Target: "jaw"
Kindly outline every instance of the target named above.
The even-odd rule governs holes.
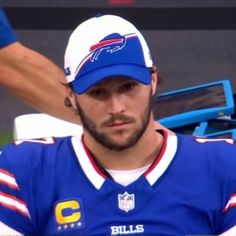
[[[137,138],[137,132],[133,131],[132,133],[131,130],[123,130],[121,131],[115,131],[104,134],[103,135],[103,141],[102,145],[109,148],[109,149],[118,150],[124,150],[131,147],[135,144],[136,144],[139,138]]]

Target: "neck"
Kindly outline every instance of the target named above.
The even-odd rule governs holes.
[[[133,146],[125,150],[119,151],[109,149],[105,147],[92,138],[86,131],[84,134],[84,139],[85,143],[89,150],[96,159],[103,167],[107,169],[122,170],[129,170],[143,167],[152,163],[156,158],[162,146],[163,139],[162,135],[155,131],[154,122],[150,121],[143,135],[137,143]]]

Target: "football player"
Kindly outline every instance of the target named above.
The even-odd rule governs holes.
[[[67,96],[76,114],[80,116],[84,134],[73,137],[55,138],[51,137],[29,140],[19,140],[2,148],[0,152],[0,232],[4,234],[43,235],[221,235],[236,235],[236,146],[232,139],[214,140],[201,139],[190,136],[170,134],[163,130],[156,130],[152,110],[152,99],[156,91],[158,78],[147,43],[142,35],[133,24],[120,17],[112,15],[101,15],[92,18],[79,25],[71,35],[65,53],[65,68],[67,80]]]

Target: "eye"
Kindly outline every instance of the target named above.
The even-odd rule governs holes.
[[[126,92],[133,91],[134,89],[138,84],[137,82],[133,81],[128,81],[130,82],[126,82],[121,85],[119,89],[119,92],[123,93]]]
[[[106,90],[102,88],[94,88],[87,92],[88,95],[94,98],[99,99],[105,98],[107,94]]]

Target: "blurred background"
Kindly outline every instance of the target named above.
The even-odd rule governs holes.
[[[159,89],[159,92],[163,92],[194,85],[226,79],[231,81],[234,92],[236,92],[236,0],[1,0],[0,2],[8,16],[11,23],[20,41],[25,45],[47,56],[63,69],[63,64],[64,50],[66,46],[69,35],[76,26],[84,20],[93,16],[99,13],[119,15],[129,20],[133,23],[142,31],[150,46],[154,60],[159,69],[160,74],[163,78],[163,83]],[[23,114],[37,112],[25,105],[0,86],[0,134],[8,134],[12,132],[13,128],[13,121],[16,116]]]

